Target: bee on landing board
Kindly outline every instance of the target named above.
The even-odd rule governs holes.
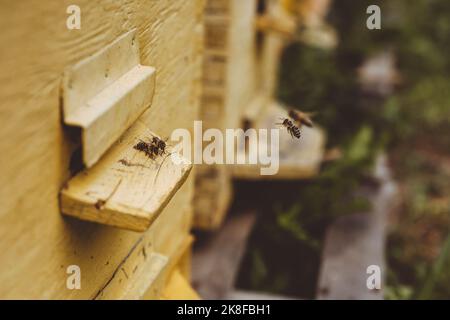
[[[312,119],[311,121],[311,116],[312,118],[313,114],[300,111],[292,109],[290,109],[288,113],[289,117],[296,122],[296,123],[300,128],[302,125],[306,125],[306,126],[311,128],[314,125]]]
[[[133,148],[137,150],[145,153],[149,158],[153,159],[157,156],[159,155],[163,155],[166,151],[166,146],[167,146],[165,141],[155,136],[150,140],[152,142],[146,142],[142,140],[139,141]]]
[[[165,141],[155,136],[152,139],[152,144],[157,147],[159,155],[160,154],[164,154],[166,150],[166,146],[167,146]]]
[[[155,145],[152,143],[148,143],[144,141],[140,140],[133,148],[137,150],[145,153],[149,158],[154,159],[159,153],[159,148]]]
[[[301,135],[301,131],[299,127],[298,127],[290,120],[286,118],[284,118],[282,123],[277,123],[277,125],[281,125],[285,127],[290,135],[294,138],[300,139]]]

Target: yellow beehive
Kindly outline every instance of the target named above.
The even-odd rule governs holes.
[[[205,49],[203,69],[203,91],[201,107],[201,117],[205,127],[222,129],[229,128],[270,128],[286,111],[274,101],[280,57],[283,49],[295,35],[297,24],[295,16],[290,13],[285,2],[276,0],[251,0],[247,1],[231,0],[207,0],[205,14]],[[260,179],[265,177],[260,175],[259,166],[251,165],[211,166],[199,166],[196,177],[194,226],[204,229],[217,229],[223,220],[231,199],[231,182],[232,178],[247,179]],[[280,179],[297,179],[311,176],[317,172],[323,149],[324,140],[322,134],[318,129],[308,135],[308,140],[297,152],[293,152],[288,156],[282,156],[280,174],[271,178]],[[292,143],[285,141],[284,146],[292,151]]]
[[[135,211],[125,210],[123,206],[131,201],[123,188],[121,196],[101,198],[92,203],[92,194],[112,183],[112,170],[121,170],[114,159],[121,147],[124,155],[138,154],[131,144],[127,146],[120,136],[130,137],[137,132],[136,139],[148,129],[162,137],[168,137],[174,128],[190,128],[199,111],[202,50],[203,0],[143,1],[81,0],[76,3],[80,10],[81,29],[69,30],[65,23],[72,14],[70,1],[14,1],[3,4],[0,13],[1,66],[0,91],[2,110],[0,120],[2,158],[0,172],[2,178],[0,220],[1,245],[0,250],[0,298],[77,299],[112,298],[148,298],[171,297],[172,278],[189,277],[186,265],[191,240],[192,202],[194,184],[193,175],[154,178],[159,186],[155,190],[167,189],[150,207]],[[81,289],[67,287],[68,267],[73,265],[81,267]],[[131,188],[136,185],[129,175],[139,176],[139,171],[133,166],[121,178]],[[80,173],[76,169],[80,147],[84,153],[86,168]],[[77,100],[88,97],[95,104],[94,109],[75,105]],[[148,214],[127,224],[130,215]],[[61,206],[77,218],[62,216]],[[102,114],[91,114],[98,105],[105,109]],[[90,181],[82,177],[73,181],[75,174],[91,176]],[[122,36],[129,41],[113,48]],[[135,37],[127,38],[127,34],[134,29]],[[132,52],[139,52],[136,56],[126,52],[128,46]],[[130,110],[128,114],[118,114],[119,110]],[[60,204],[58,194],[65,188]],[[93,89],[104,90],[94,96]],[[72,79],[76,83],[66,82],[62,79]],[[97,221],[101,223],[83,221],[78,219]],[[106,226],[102,223],[112,224],[117,227]]]

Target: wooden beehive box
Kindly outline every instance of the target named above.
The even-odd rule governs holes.
[[[270,128],[287,112],[275,100],[279,61],[283,49],[293,36],[296,30],[296,19],[289,11],[285,1],[273,0],[207,0],[205,12],[205,49],[203,69],[203,90],[201,106],[201,117],[205,127],[220,128]],[[244,179],[261,179],[258,165],[232,165],[228,166],[218,165],[214,167],[209,165],[199,167],[196,174],[195,207],[194,226],[204,229],[217,229],[223,220],[229,205],[232,193],[231,182],[233,178]],[[287,155],[292,148],[287,136],[282,136],[282,145],[290,150],[283,150],[286,155],[281,157],[280,174],[269,178],[276,179],[296,179],[309,177],[317,173],[323,152],[324,140],[322,131],[318,130],[307,131],[307,140],[298,151]]]
[[[123,160],[122,164],[139,155],[132,146],[147,129],[165,139],[176,128],[190,128],[199,111],[203,29],[203,0],[144,1],[81,0],[76,3],[80,9],[81,29],[69,30],[66,26],[70,1],[29,1],[3,3],[0,14],[1,67],[0,92],[2,107],[0,121],[2,158],[0,172],[2,178],[0,218],[0,298],[41,299],[170,298],[184,296],[195,299],[195,294],[189,290],[189,262],[194,184],[193,175],[187,171],[171,180],[165,175],[155,177],[155,171],[139,171],[134,167],[130,168],[138,183],[124,171],[121,178],[128,187],[114,197],[102,196],[114,170],[122,170],[117,161]],[[140,208],[134,220],[125,220],[137,212],[123,206],[136,200],[128,198],[142,179],[141,172],[147,180],[155,179],[167,190],[151,205]],[[73,264],[81,269],[81,289],[67,287],[67,268]],[[74,69],[75,75],[64,79],[74,79],[77,83],[63,82],[63,74]],[[130,41],[111,49],[123,36]],[[72,88],[75,98],[65,95],[67,88]],[[137,198],[144,201],[148,194],[142,192]],[[74,217],[61,215],[61,207]],[[127,46],[133,46],[132,54],[123,50]],[[83,159],[85,170],[77,170]],[[136,37],[126,37],[133,29]],[[162,169],[167,174],[177,168]],[[174,295],[182,283],[183,290]],[[85,159],[79,158],[81,148]]]

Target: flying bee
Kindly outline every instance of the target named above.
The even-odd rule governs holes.
[[[277,123],[277,125],[281,125],[285,127],[290,135],[294,138],[300,139],[301,135],[301,131],[299,127],[298,127],[290,120],[286,118],[285,118],[282,123]]]
[[[313,127],[313,122],[310,118],[314,115],[311,113],[307,113],[292,109],[290,109],[288,113],[289,117],[295,121],[300,128],[302,125],[306,125],[308,127]]]

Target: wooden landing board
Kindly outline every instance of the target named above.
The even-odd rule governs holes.
[[[365,191],[372,205],[372,211],[343,216],[331,225],[327,232],[320,271],[317,295],[317,299],[351,299],[362,300],[383,299],[383,286],[386,273],[384,253],[387,222],[389,213],[395,205],[397,190],[396,184],[392,180],[384,158],[379,158],[377,162],[376,177],[381,183],[377,190],[374,186]],[[378,265],[381,270],[381,290],[369,289],[366,283],[369,276],[366,269],[372,265]]]
[[[279,170],[277,174],[273,175],[261,175],[260,170],[261,164],[237,164],[229,166],[234,178],[254,180],[265,179],[280,179],[284,180],[308,178],[317,174],[323,157],[325,141],[325,135],[323,131],[317,127],[313,128],[302,127],[302,135],[300,139],[293,139],[284,127],[280,127],[280,155]],[[287,109],[276,103],[273,103],[268,107],[266,112],[255,125],[256,129],[267,128],[279,128],[276,124],[280,122],[280,117],[287,117]],[[241,149],[237,151],[245,154],[245,150]],[[248,154],[246,156],[248,160]]]
[[[151,104],[154,92],[155,82],[155,68],[141,65],[139,57],[139,45],[136,35],[136,30],[132,30],[121,36],[95,54],[66,69],[63,78],[63,109],[64,121],[67,125],[80,127],[84,165],[91,167],[104,153],[123,133]]]
[[[61,209],[64,214],[86,220],[137,231],[145,231],[170,200],[186,179],[192,167],[190,163],[184,159],[182,164],[176,165],[171,158],[169,145],[166,149],[167,153],[152,159],[144,153],[133,148],[140,140],[147,141],[155,134],[148,130],[142,122],[138,121],[111,149],[100,162],[93,167],[83,171],[69,181],[67,185],[61,192]],[[173,155],[178,157],[178,153]]]

